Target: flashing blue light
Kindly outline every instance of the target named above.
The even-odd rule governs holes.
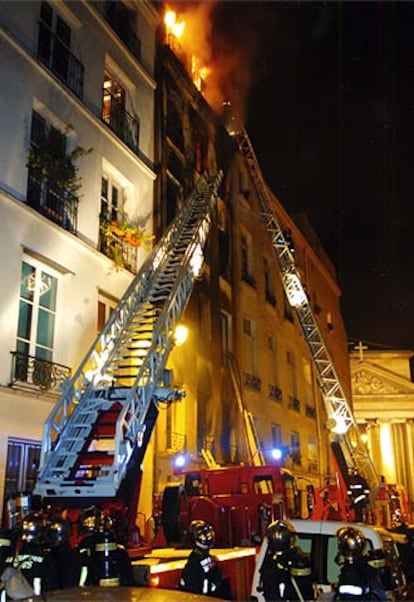
[[[175,457],[174,463],[177,468],[183,468],[185,465],[187,461],[186,458],[186,456],[182,454],[180,454]]]
[[[272,459],[277,460],[281,460],[283,455],[282,450],[279,448],[273,448],[271,451],[271,453]]]

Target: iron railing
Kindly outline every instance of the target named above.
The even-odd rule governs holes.
[[[138,272],[138,247],[134,246],[118,236],[109,229],[109,224],[105,221],[100,221],[99,251],[114,261],[117,266],[124,268],[135,274]]]
[[[131,26],[125,22],[120,13],[120,3],[99,0],[94,2],[94,5],[104,17],[107,22],[127,47],[138,61],[141,61],[141,41],[136,35]]]
[[[39,25],[38,48],[38,58],[56,75],[82,100],[83,95],[84,71],[84,66],[71,52],[59,37],[56,36],[46,23],[40,20]]]
[[[104,89],[103,92],[105,100],[104,106],[102,114],[102,119],[117,136],[132,150],[137,154],[139,150],[139,123],[138,119],[128,113],[121,102],[113,95]]]
[[[27,204],[34,209],[65,229],[75,234],[77,233],[78,198],[70,193],[60,192],[58,193],[47,187],[47,182],[38,180],[29,171],[27,193]]]
[[[58,363],[53,362],[20,352],[11,351],[12,359],[10,387],[28,387],[39,390],[60,393],[63,382],[71,376],[71,368]]]

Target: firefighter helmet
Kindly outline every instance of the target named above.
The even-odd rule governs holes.
[[[202,550],[207,550],[211,549],[214,545],[215,541],[215,532],[212,526],[208,523],[202,520],[193,520],[190,525],[190,530],[192,542],[196,547]]]
[[[96,506],[90,506],[82,511],[79,516],[78,523],[78,534],[82,537],[98,533],[101,529],[102,525],[103,515],[102,511]]]
[[[296,533],[295,529],[291,523],[285,520],[276,520],[269,525],[266,532],[270,547],[273,552],[284,552],[294,547],[296,539]]]
[[[68,541],[70,534],[71,530],[71,526],[69,520],[64,518],[60,515],[52,515],[48,521],[49,525],[48,533],[49,541],[51,547],[55,547],[64,543]]]
[[[344,527],[339,529],[336,535],[338,542],[338,552],[347,562],[353,562],[358,557],[362,556],[365,544],[366,541],[362,532],[354,527]]]
[[[41,544],[45,544],[47,537],[47,519],[44,513],[39,511],[34,511],[26,515],[22,520],[21,535],[22,541],[30,543]]]

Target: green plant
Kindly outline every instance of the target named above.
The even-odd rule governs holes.
[[[112,221],[108,226],[108,230],[132,246],[141,247],[148,251],[151,247],[151,243],[154,238],[154,235],[145,234],[144,230],[138,226],[128,221],[116,222]]]
[[[65,145],[62,141],[71,128],[68,126],[59,141],[56,136],[56,130],[51,129],[38,141],[36,145],[31,145],[28,152],[27,165],[31,174],[38,182],[46,184],[48,188],[57,193],[66,193],[78,197],[78,192],[82,184],[82,179],[78,174],[79,169],[75,162],[80,158],[92,152],[92,148],[86,149],[78,144],[70,153],[66,153]]]

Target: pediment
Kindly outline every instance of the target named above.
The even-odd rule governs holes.
[[[389,396],[400,395],[412,395],[414,398],[414,383],[393,372],[375,364],[365,361],[361,361],[351,366],[351,375],[353,396],[372,396],[385,395]]]

